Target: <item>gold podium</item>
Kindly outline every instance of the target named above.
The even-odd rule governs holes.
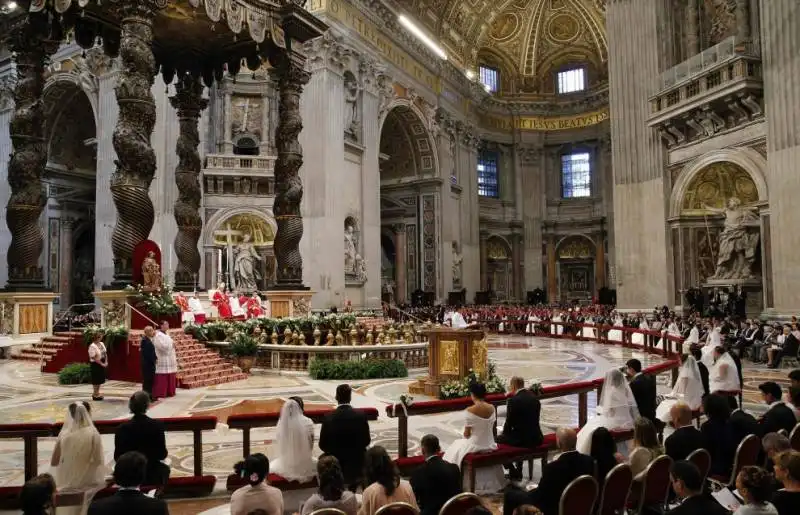
[[[439,398],[441,385],[447,381],[463,379],[469,374],[470,370],[480,376],[485,376],[488,368],[488,352],[485,332],[481,330],[469,329],[455,329],[442,327],[426,330],[421,333],[428,337],[429,347],[428,353],[429,367],[429,374],[427,378],[421,379],[409,386],[409,392],[413,394],[423,394]]]

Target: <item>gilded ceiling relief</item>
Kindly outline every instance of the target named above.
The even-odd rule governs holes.
[[[714,207],[723,207],[729,198],[737,197],[745,206],[758,201],[758,193],[756,185],[748,172],[735,163],[729,162],[717,162],[707,166],[697,173],[688,186],[682,200],[682,214],[689,214],[704,213],[703,205],[708,205]]]
[[[505,12],[496,17],[490,28],[489,37],[497,42],[505,42],[517,36],[521,27],[521,21],[519,15],[513,12]]]

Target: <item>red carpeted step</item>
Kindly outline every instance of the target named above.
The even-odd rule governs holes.
[[[180,330],[170,331],[174,342],[179,369],[177,376],[179,387],[187,389],[205,387],[247,379],[247,375],[242,373],[240,369],[224,359],[215,351],[209,349],[204,345]]]

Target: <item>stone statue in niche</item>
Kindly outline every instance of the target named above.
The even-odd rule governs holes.
[[[358,141],[361,126],[358,113],[358,100],[360,88],[354,75],[348,72],[344,75],[344,130],[346,135],[353,141]]]
[[[453,288],[456,289],[461,286],[462,270],[463,257],[459,250],[459,246],[457,242],[452,242],[452,278]]]
[[[237,245],[235,250],[234,273],[236,285],[238,292],[243,294],[256,292],[258,289],[257,281],[261,278],[256,266],[256,262],[261,260],[251,240],[251,234],[245,233],[242,237],[242,242]]]
[[[704,204],[703,208],[716,214],[725,214],[724,228],[719,238],[719,253],[717,257],[716,270],[712,280],[727,279],[749,279],[754,277],[753,266],[759,241],[759,219],[753,211],[757,208],[742,206],[739,197],[730,197],[725,208],[715,208]]]
[[[366,281],[366,264],[361,256],[357,251],[358,243],[353,224],[349,223],[345,224],[344,239],[344,262],[345,276],[346,280],[361,281]]]
[[[161,289],[162,281],[161,268],[155,257],[155,253],[153,251],[149,251],[146,257],[142,262],[142,285],[144,290],[149,291],[157,291]]]
[[[250,194],[251,192],[252,186],[252,182],[250,178],[246,177],[242,179],[241,184],[241,190],[243,194]]]
[[[705,13],[708,26],[708,46],[714,45],[722,41],[726,38],[736,33],[736,0],[704,0]]]

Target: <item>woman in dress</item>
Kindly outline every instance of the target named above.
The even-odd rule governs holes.
[[[745,503],[736,509],[733,515],[780,515],[773,504],[768,501],[772,498],[774,478],[768,472],[760,467],[754,466],[745,466],[738,474],[736,480],[737,491]]]
[[[720,326],[712,326],[709,331],[705,344],[701,350],[702,354],[702,363],[710,370],[714,364],[714,352],[716,348],[722,345],[721,330]]]
[[[59,491],[82,491],[85,496],[81,505],[58,508],[57,515],[85,515],[95,493],[106,486],[106,467],[101,436],[94,426],[88,411],[83,403],[73,403],[68,406],[67,416],[56,443],[51,460],[55,480]]]
[[[639,417],[639,411],[634,397],[625,377],[619,369],[610,369],[605,376],[600,401],[597,407],[596,416],[589,420],[578,433],[576,449],[581,453],[589,455],[591,450],[592,433],[599,427],[603,427],[613,430],[624,430],[633,429],[635,420]]]
[[[55,512],[55,503],[56,485],[53,477],[49,474],[45,473],[37,476],[31,479],[24,484],[20,493],[20,507],[23,515],[53,515]]]
[[[595,339],[596,335],[595,336],[594,320],[590,315],[584,322],[585,326],[582,330],[582,334],[583,338],[591,339]]]
[[[317,463],[318,492],[312,495],[301,507],[300,515],[308,515],[313,512],[325,508],[334,508],[342,511],[347,515],[356,515],[358,510],[358,502],[355,494],[345,488],[343,473],[337,459],[333,456],[322,456]]]
[[[272,472],[290,481],[307,482],[315,476],[316,463],[312,455],[314,443],[314,426],[312,421],[304,415],[301,405],[294,399],[290,399],[283,405],[277,426],[276,435],[273,445],[274,457],[271,463]]]
[[[153,400],[157,399],[175,396],[176,391],[178,366],[176,353],[173,340],[168,334],[169,326],[167,322],[162,322],[160,330],[155,334],[154,344],[157,358],[155,374],[153,386]]]
[[[713,365],[710,369],[709,374],[709,388],[711,393],[720,392],[732,392],[741,390],[741,384],[736,363],[729,353],[722,346],[718,346],[714,351],[712,355],[714,360]]]
[[[595,460],[596,466],[598,485],[602,488],[607,475],[616,465],[625,461],[625,459],[617,450],[616,442],[608,429],[604,427],[599,427],[593,432],[591,440],[591,452],[588,454]]]
[[[418,510],[415,494],[409,482],[400,478],[399,471],[385,449],[380,446],[375,446],[367,450],[364,461],[364,471],[366,482],[369,486],[363,490],[362,503],[357,515],[373,515],[383,506],[396,502],[401,502],[409,504]]]
[[[629,455],[628,462],[635,479],[641,479],[636,477],[645,470],[650,463],[663,453],[663,449],[659,443],[656,429],[653,423],[648,419],[640,417],[636,421],[634,427],[634,432],[633,449]]]
[[[486,386],[481,383],[474,383],[469,387],[473,405],[464,411],[464,425],[463,438],[455,441],[449,446],[444,455],[443,459],[460,467],[463,459],[467,454],[494,450],[498,448],[494,438],[494,431],[496,416],[495,407],[485,401],[486,393]],[[480,494],[496,493],[505,486],[504,472],[502,466],[482,468],[477,471],[475,493]]]
[[[609,330],[608,335],[608,340],[612,341],[621,342],[623,337],[623,332],[620,328],[624,326],[623,319],[619,314],[616,314],[614,318],[614,324],[613,322],[614,329]]]
[[[563,318],[561,313],[557,313],[551,320],[554,324],[551,324],[551,334],[559,336],[563,334],[564,327],[562,323],[563,322]]]
[[[247,515],[258,509],[264,510],[267,515],[284,515],[284,505],[282,493],[279,489],[269,486],[266,482],[270,469],[269,460],[263,454],[257,453],[247,457],[245,461],[237,464],[235,469],[249,484],[237,489],[232,495],[228,511],[223,508],[213,513],[236,515]]]
[[[90,363],[91,379],[93,390],[92,399],[96,401],[102,401],[104,398],[100,394],[101,385],[105,383],[106,377],[106,369],[108,365],[107,356],[107,350],[102,340],[104,334],[100,333],[95,333],[92,342],[89,346],[88,353]]]
[[[693,411],[700,409],[704,392],[701,374],[697,362],[693,356],[687,356],[679,372],[679,375],[671,393],[666,396],[658,405],[656,412],[656,417],[665,423],[669,423],[671,419],[670,410],[677,402],[683,402],[689,406]]]
[[[637,332],[632,335],[632,344],[639,346],[644,346],[645,340],[645,335]],[[651,329],[650,328],[647,319],[644,315],[639,313],[640,321],[638,328],[641,330],[647,331]]]

